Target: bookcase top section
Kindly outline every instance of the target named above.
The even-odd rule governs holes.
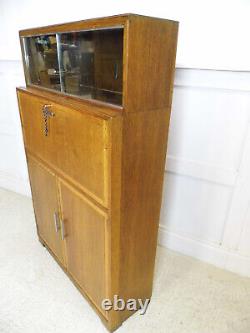
[[[178,26],[178,22],[176,21],[166,19],[147,16],[129,13],[117,15],[98,18],[94,18],[78,21],[58,24],[40,27],[24,29],[19,31],[19,36],[21,37],[37,35],[47,33],[51,33],[71,31],[76,31],[88,29],[99,29],[99,28],[123,26],[125,25],[127,21],[134,18],[141,19],[157,20],[176,23]]]
[[[171,20],[133,14],[125,14],[107,17],[91,19],[75,22],[23,30],[19,32],[22,51],[24,68],[27,87],[42,89],[66,96],[88,100],[99,105],[101,103],[107,107],[113,107],[126,112],[145,112],[155,110],[167,110],[171,108],[178,30],[178,22]]]

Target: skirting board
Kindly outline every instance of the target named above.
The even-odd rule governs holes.
[[[31,197],[30,185],[29,184],[28,180],[25,181],[24,179],[18,178],[8,173],[1,171],[0,172],[0,187],[26,196]]]
[[[250,258],[243,256],[238,253],[228,251],[220,246],[210,244],[189,238],[185,236],[179,235],[170,231],[164,226],[159,226],[159,232],[158,243],[163,246],[171,250],[187,255],[216,266],[244,276],[250,277]]]

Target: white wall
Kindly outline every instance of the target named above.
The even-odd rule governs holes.
[[[108,0],[104,1],[51,1],[45,0],[38,6],[36,1],[26,0],[1,0],[0,5],[0,178],[0,186],[28,195],[30,193],[16,99],[15,86],[24,85],[24,80],[18,36],[19,29],[126,12],[131,12],[179,20],[180,26],[177,60],[177,65],[164,190],[159,238],[160,243],[170,248],[242,274],[250,276],[250,176],[248,172],[250,165],[250,47],[246,33],[250,30],[250,0],[229,1],[167,0],[162,2],[158,0],[141,2]]]
[[[184,69],[178,69],[176,75],[172,115],[171,120],[166,172],[159,238],[160,243],[170,248],[237,272],[250,276],[250,139],[250,73],[237,72]]]
[[[20,85],[24,85],[24,80],[22,68],[20,61],[0,61],[0,186],[23,194],[29,195],[30,193],[23,145],[22,142],[22,137],[17,104],[16,90],[16,86]]]
[[[180,28],[177,61],[177,67],[193,68],[243,70],[250,70],[250,45],[247,34],[250,30],[250,22],[249,18],[250,8],[250,0],[161,0],[146,0],[142,1],[126,0],[122,1],[112,0],[101,1],[67,0],[45,0],[38,5],[37,1],[31,0],[0,0],[0,34],[1,46],[0,59],[20,60],[20,51],[17,30],[26,28],[96,17],[101,16],[130,12],[172,19],[180,21]]]

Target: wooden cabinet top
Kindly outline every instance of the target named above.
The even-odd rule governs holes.
[[[98,18],[94,18],[83,20],[78,21],[52,25],[41,27],[24,29],[19,31],[19,34],[21,37],[30,36],[47,33],[65,32],[70,31],[75,31],[85,29],[92,29],[104,27],[117,26],[123,26],[131,20],[135,19],[144,20],[151,20],[165,22],[172,22],[178,25],[178,22],[176,21],[166,19],[147,16],[130,13],[123,14]]]

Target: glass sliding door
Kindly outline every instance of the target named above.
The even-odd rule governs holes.
[[[24,38],[24,53],[26,65],[27,80],[29,84],[41,86],[51,89],[58,90],[64,93],[81,97],[81,98],[99,100],[104,102],[118,105],[122,105],[123,59],[123,28],[109,28],[84,31],[80,31],[30,37]]]
[[[59,34],[59,38],[60,42],[59,49],[60,68],[62,75],[63,88],[66,93],[81,96],[88,99],[95,99],[120,105],[122,104],[122,70],[123,62],[122,58],[123,52],[123,29],[104,29],[102,30],[96,30],[77,32]]]
[[[24,52],[26,64],[27,83],[45,87],[51,89],[57,90],[61,90],[58,59],[57,47],[56,34],[50,35],[34,36],[32,37],[24,38]]]

